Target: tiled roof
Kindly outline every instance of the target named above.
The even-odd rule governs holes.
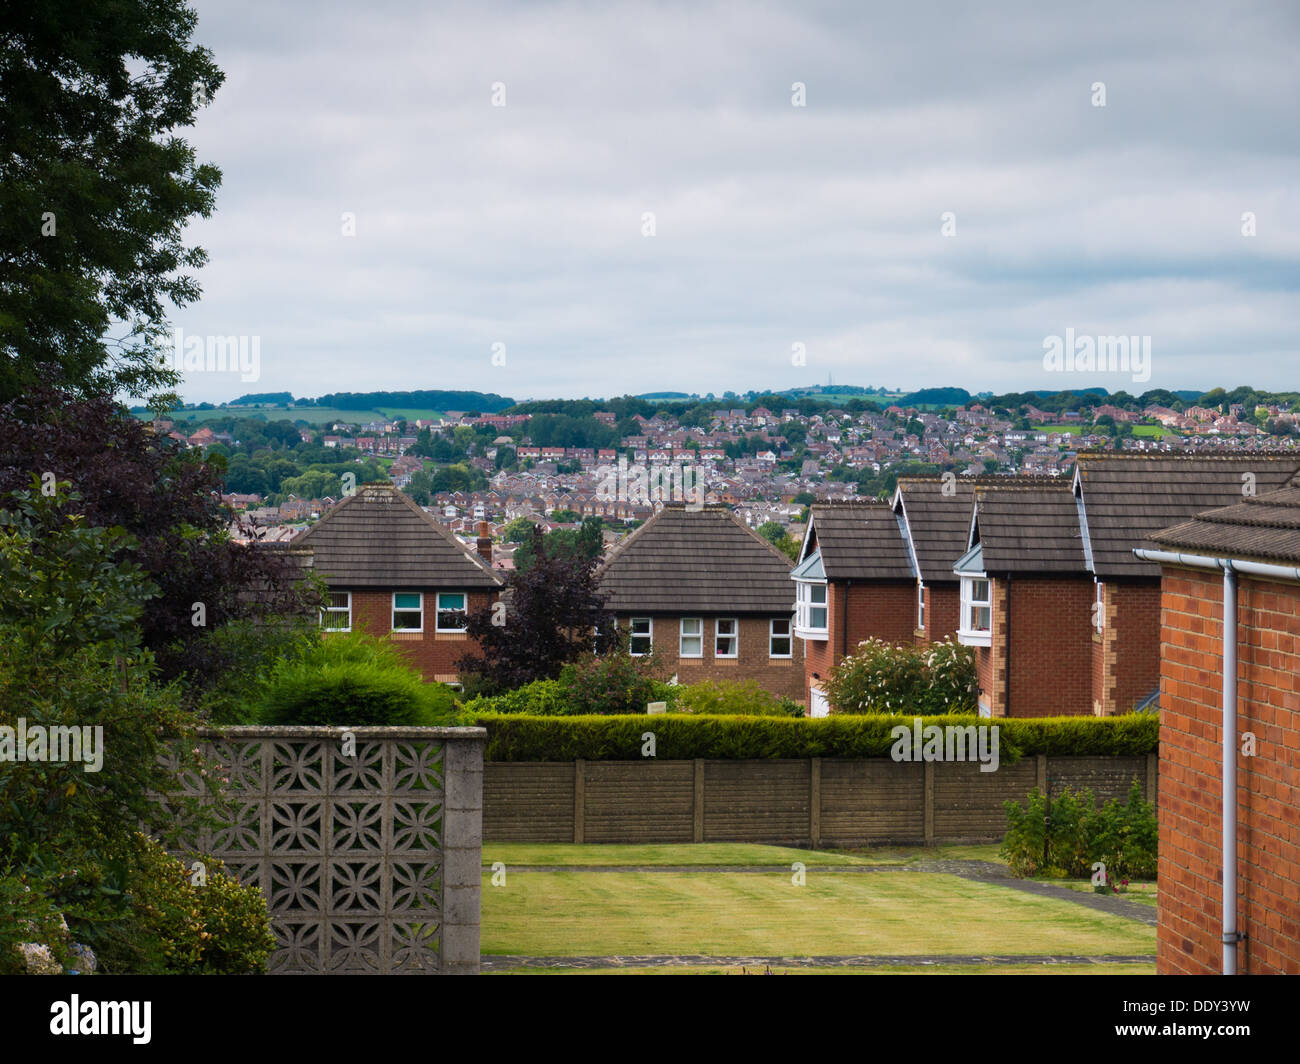
[[[896,515],[886,502],[864,502],[813,504],[810,510],[810,523],[828,580],[910,580],[915,578],[906,543]]]
[[[976,487],[975,495],[977,529],[985,570],[990,573],[1087,573],[1075,499],[1066,482],[1056,486]]]
[[[791,613],[796,590],[790,579],[791,561],[783,552],[741,523],[727,508],[710,506],[693,511],[680,504],[668,504],[622,541],[610,554],[598,571],[600,590],[605,594],[608,608],[620,614],[639,613],[704,614]]]
[[[1191,520],[1152,533],[1144,546],[1155,546],[1159,549],[1174,549],[1196,554],[1269,562],[1300,563],[1300,483],[1276,491],[1243,499],[1238,503],[1199,514]]]
[[[316,524],[293,539],[293,545],[313,548],[313,570],[333,586],[348,588],[426,588],[430,587],[485,588],[499,587],[504,581],[486,563],[403,493],[388,485],[365,485],[325,513]]]
[[[1094,570],[1102,578],[1125,576],[1159,577],[1159,566],[1138,559],[1132,552],[1149,534],[1187,520],[1207,510],[1232,506],[1241,501],[1247,486],[1258,496],[1282,488],[1300,469],[1300,455],[1265,451],[1252,454],[1147,455],[1107,452],[1084,452],[1078,456],[1076,481],[1081,487]]]
[[[989,474],[976,477],[900,477],[894,499],[894,510],[904,513],[923,580],[927,583],[954,581],[953,564],[967,549],[970,530],[973,493],[977,486],[1062,488],[1064,482],[1059,477],[1041,476],[1003,476]]]

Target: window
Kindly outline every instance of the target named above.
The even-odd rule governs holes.
[[[423,593],[399,593],[393,593],[392,612],[392,631],[423,632]]]
[[[1104,626],[1104,616],[1105,612],[1104,601],[1103,586],[1102,582],[1096,581],[1096,599],[1093,609],[1093,621],[1096,632],[1100,634],[1103,630]]]
[[[778,618],[770,620],[769,631],[769,658],[792,658],[791,620],[787,618]]]
[[[917,630],[922,631],[925,629],[924,609],[924,585],[918,581],[917,588]]]
[[[991,585],[986,576],[962,577],[961,584],[961,626],[958,634],[960,642],[966,645],[991,646]]]
[[[322,609],[321,618],[321,627],[329,631],[346,632],[351,632],[351,592],[330,592]]]
[[[436,631],[441,632],[459,632],[464,630],[467,624],[467,606],[465,593],[438,593],[436,607]]]
[[[703,657],[702,646],[702,635],[703,623],[702,618],[682,618],[680,624],[679,656],[685,658],[699,658]]]
[[[715,658],[738,658],[738,648],[737,619],[719,619],[715,620]]]
[[[825,638],[827,634],[828,619],[827,598],[827,585],[823,583],[802,583],[797,583],[797,628],[802,636],[814,638]]]
[[[630,653],[635,656],[643,656],[651,653],[653,644],[652,631],[652,619],[648,617],[631,618],[631,631],[629,647]]]

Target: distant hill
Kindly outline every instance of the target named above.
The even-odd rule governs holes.
[[[689,393],[664,391],[664,392],[643,393],[632,397],[644,400],[682,400],[694,398],[699,398]]]
[[[901,407],[925,405],[954,406],[963,406],[971,400],[971,393],[964,389],[953,387],[939,387],[922,389],[897,401],[897,405]]]
[[[313,400],[298,400],[296,405],[313,405],[348,410],[365,410],[390,407],[403,408],[431,408],[439,410],[474,411],[494,413],[515,405],[515,400],[497,394],[467,391],[418,390],[414,391],[383,391],[363,393],[346,392],[323,395]]]

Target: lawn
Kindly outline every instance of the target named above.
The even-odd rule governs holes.
[[[771,968],[744,966],[661,966],[642,968],[630,967],[579,969],[519,968],[493,974],[544,975],[880,975],[901,974],[938,975],[1118,975],[1154,975],[1154,965],[1149,963],[1117,963],[1018,964],[1005,966],[986,964],[890,965],[886,967],[800,967],[790,966]]]
[[[890,851],[872,856],[725,844],[607,847],[488,844],[483,851],[484,863],[505,862],[505,884],[494,887],[490,868],[484,868],[482,899],[482,951],[485,955],[542,956],[595,956],[694,955],[703,957],[884,955],[904,957],[1038,954],[1076,956],[1154,954],[1155,928],[1066,901],[1030,895],[999,884],[889,866],[901,855],[939,856],[934,850]],[[727,866],[688,871],[636,868],[653,864]],[[791,863],[806,864],[804,885],[792,884]],[[605,866],[609,871],[558,867],[558,863]],[[510,865],[553,865],[543,870],[511,870]]]

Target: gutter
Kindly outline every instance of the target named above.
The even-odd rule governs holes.
[[[1222,968],[1225,975],[1237,975],[1238,945],[1246,936],[1237,930],[1237,650],[1238,636],[1237,573],[1300,581],[1300,568],[1288,566],[1166,551],[1135,548],[1132,553],[1144,561],[1207,570],[1222,570],[1224,576],[1223,631],[1222,724],[1222,945]],[[1231,617],[1231,638],[1228,630]]]

